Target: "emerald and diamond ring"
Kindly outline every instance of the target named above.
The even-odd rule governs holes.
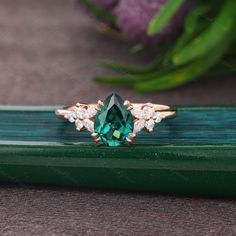
[[[118,146],[125,143],[131,143],[136,136],[137,133],[143,130],[150,132],[152,132],[155,124],[160,122],[164,119],[174,116],[176,112],[171,110],[169,106],[149,103],[130,103],[129,101],[125,101],[118,95],[113,93],[103,101],[99,101],[95,104],[91,104],[77,103],[76,105],[63,108],[56,111],[57,116],[62,116],[70,121],[70,122],[75,123],[76,130],[81,131],[86,129],[90,132],[96,143],[100,142],[108,146]]]

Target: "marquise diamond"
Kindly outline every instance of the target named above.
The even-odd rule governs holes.
[[[140,132],[145,126],[145,120],[141,120],[143,119],[139,120],[138,120],[134,122],[134,128],[133,132],[136,133]]]
[[[79,132],[83,127],[83,122],[81,120],[77,119],[75,122],[76,128]]]
[[[131,111],[131,112],[134,117],[139,119],[143,119],[143,114],[144,116],[143,111],[144,110],[137,108],[134,107]]]
[[[86,120],[83,120],[83,124],[86,129],[91,132],[94,132],[94,122],[88,119],[84,119]]]
[[[143,109],[144,117],[145,119],[149,119],[153,117],[155,113],[155,109],[152,107],[145,106]]]
[[[149,119],[149,120],[145,122],[145,126],[147,130],[151,132],[153,129],[155,125],[155,123],[153,119]]]

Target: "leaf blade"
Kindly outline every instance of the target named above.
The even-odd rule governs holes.
[[[173,56],[173,63],[176,65],[182,65],[193,60],[201,57],[206,54],[214,48],[216,48],[227,39],[230,35],[233,28],[235,24],[236,6],[235,0],[228,0],[224,5],[222,9],[217,17],[210,27],[201,34],[194,38],[192,42],[191,42],[184,48]]]
[[[227,43],[226,41],[225,43],[216,53],[216,50],[212,50],[208,55],[184,66],[183,66],[176,70],[169,73],[169,72],[158,78],[152,79],[148,81],[142,82],[142,81],[137,83],[134,87],[136,91],[143,92],[158,91],[170,89],[181,85],[189,82],[203,75],[216,63],[217,63],[227,50],[233,41],[229,38]]]
[[[92,12],[99,17],[100,17],[104,19],[112,24],[116,25],[115,24],[115,20],[114,16],[107,11],[93,3],[89,0],[79,0],[81,3],[82,4],[85,6]]]
[[[174,0],[168,0],[165,4],[161,9],[154,17],[149,23],[147,32],[149,36],[153,36],[161,31],[166,25],[176,12],[179,8],[184,2],[184,0],[178,0],[172,1]]]

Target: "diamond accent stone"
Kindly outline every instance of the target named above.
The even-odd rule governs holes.
[[[153,119],[149,119],[149,120],[145,122],[145,126],[148,131],[152,131],[155,125],[155,123]]]
[[[75,122],[76,128],[79,132],[83,127],[83,124],[81,120],[77,119]]]
[[[163,118],[161,113],[160,112],[156,112],[153,118],[154,118],[155,122],[157,123],[161,122]]]
[[[73,121],[74,123],[76,119],[76,115],[74,111],[72,111],[70,112],[64,116],[65,118],[69,120],[69,122],[73,123]]]
[[[89,106],[87,110],[85,112],[84,116],[87,118],[91,118],[95,116],[97,112],[97,111],[95,106]]]
[[[92,132],[94,132],[94,122],[88,119],[84,119],[83,122],[84,127],[89,131]]]
[[[145,120],[141,120],[143,119],[139,120],[138,120],[134,122],[134,128],[133,133],[137,133],[141,131],[145,126]]]
[[[149,119],[153,117],[155,113],[155,109],[153,107],[145,106],[143,109],[144,117],[145,119]]]
[[[131,111],[132,115],[136,118],[141,119],[143,119],[143,110],[139,108],[133,108]]]
[[[75,110],[76,117],[80,119],[84,119],[85,117],[85,113],[86,109],[82,107],[76,107]]]

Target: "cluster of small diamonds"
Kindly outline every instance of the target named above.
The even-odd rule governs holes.
[[[77,103],[75,109],[72,109],[74,110],[68,112],[65,116],[66,119],[73,123],[74,122],[78,131],[82,130],[84,128],[91,132],[94,132],[94,118],[97,112],[96,105],[87,105],[85,106],[82,104]]]
[[[142,106],[138,105],[134,105],[131,110],[131,112],[134,118],[134,128],[133,133],[135,134],[139,132],[144,129],[145,129],[150,132],[153,131],[155,124],[160,122],[163,118],[162,113],[155,110],[155,109],[152,104],[146,104]],[[80,131],[85,128],[86,129],[92,133],[94,132],[94,118],[98,110],[98,105],[86,105],[77,103],[74,109],[68,112],[64,117],[70,121],[70,122],[75,123],[76,127],[77,130]]]
[[[155,123],[157,123],[161,122],[162,118],[163,118],[161,112],[155,111],[155,110],[152,104],[148,104],[141,107],[139,106],[134,106],[131,110],[132,115],[136,118],[135,122],[134,123],[134,129],[133,133],[135,133],[139,132],[143,129],[146,128],[149,132],[153,131],[153,129],[155,125]]]

